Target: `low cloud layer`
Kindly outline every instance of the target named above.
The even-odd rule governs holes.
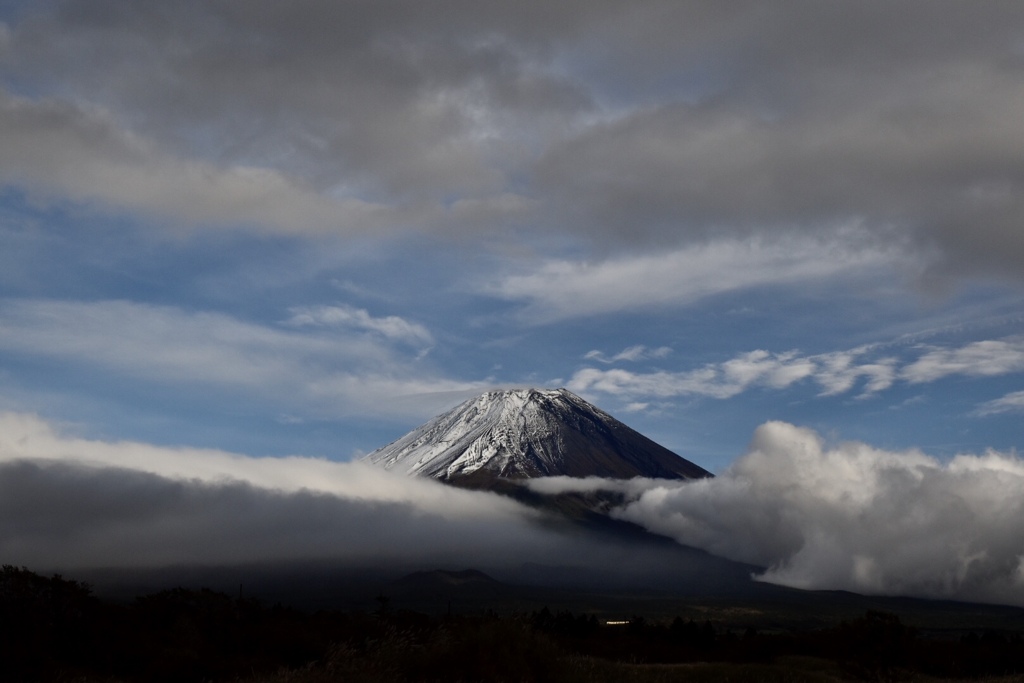
[[[519,566],[525,562],[599,568],[617,566],[656,570],[668,558],[652,550],[645,554],[547,524],[540,513],[499,495],[458,489],[428,480],[409,478],[358,463],[340,463],[308,458],[254,458],[218,451],[79,439],[30,414],[0,413],[0,555],[8,562],[43,568],[154,567],[172,564],[221,564],[274,561],[401,562],[437,566]],[[855,442],[828,447],[815,432],[775,421],[757,428],[749,452],[718,478],[694,481],[572,479],[563,477],[535,480],[529,486],[539,493],[614,491],[626,501],[611,514],[718,556],[766,568],[758,579],[794,587],[1024,604],[1024,462],[1009,454],[961,455],[945,464],[916,451],[888,452]]]
[[[804,589],[841,589],[867,593],[1004,602],[1024,605],[1024,469],[1024,461],[1013,454],[960,455],[945,463],[917,451],[889,452],[856,442],[829,446],[814,431],[779,422],[768,422],[757,429],[748,452],[718,478],[683,483],[661,482],[539,481],[531,486],[542,492],[608,489],[633,497],[613,514],[680,542],[725,557],[765,567],[760,580]]]
[[[75,438],[30,414],[0,413],[0,556],[6,562],[42,568],[155,567],[166,565],[321,560],[344,562],[399,561],[441,565],[507,565],[600,555],[600,549],[544,526],[537,512],[495,494],[465,491],[429,480],[409,478],[359,463],[341,463],[309,458],[253,458],[221,451],[162,447],[130,442],[115,443]]]

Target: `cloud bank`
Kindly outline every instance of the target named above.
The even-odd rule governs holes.
[[[6,562],[60,569],[321,560],[345,563],[396,562],[444,566],[519,566],[524,562],[599,567],[657,568],[670,556],[643,553],[545,523],[542,514],[496,494],[461,490],[429,480],[409,478],[358,463],[341,463],[301,457],[257,458],[219,451],[80,439],[30,414],[0,413],[0,553]],[[916,451],[888,452],[855,442],[827,448],[815,432],[775,421],[758,427],[748,452],[718,478],[694,481],[572,479],[561,477],[530,481],[529,486],[540,493],[615,491],[626,500],[612,515],[722,557],[764,567],[759,580],[794,587],[1024,604],[1024,461],[1012,454],[960,455],[945,464]]]
[[[135,442],[107,442],[74,438],[31,414],[0,413],[0,554],[5,562],[45,568],[156,567],[167,565],[322,560],[345,562],[407,562],[510,565],[566,557],[575,552],[585,557],[599,551],[538,523],[539,514],[499,495],[461,490],[432,481],[403,477],[360,463],[341,463],[309,458],[256,458],[213,450],[159,447]]]
[[[980,455],[960,455],[945,463],[916,451],[888,452],[857,442],[828,447],[814,431],[779,422],[768,422],[757,429],[748,452],[718,478],[690,482],[538,481],[530,486],[548,494],[564,490],[613,490],[632,498],[612,514],[688,545],[698,547],[720,556],[766,567],[759,580],[804,589],[841,589],[864,593],[960,599],[1024,605],[1024,478],[1024,461],[1015,455],[991,451]]]

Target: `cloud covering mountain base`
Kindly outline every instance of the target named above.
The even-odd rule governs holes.
[[[803,589],[843,589],[862,593],[916,596],[1024,604],[1024,461],[1015,455],[990,451],[982,455],[960,455],[944,463],[917,451],[889,452],[861,443],[843,443],[829,448],[816,432],[781,422],[769,422],[757,428],[748,452],[718,478],[688,482],[612,482],[597,480],[533,482],[536,491],[547,492],[608,488],[626,495],[630,502],[613,512],[615,516],[720,556],[766,567],[759,580]]]
[[[663,545],[598,538],[499,494],[457,488],[426,478],[409,477],[359,462],[338,462],[307,457],[259,458],[216,450],[82,439],[29,413],[0,413],[0,563],[27,566],[35,570],[75,573],[92,569],[157,569],[162,567],[255,565],[356,567],[467,568],[517,570],[526,565],[569,568],[576,580],[627,581],[658,576],[678,582],[732,570],[742,580],[744,569],[695,551],[683,552]]]
[[[516,566],[529,562],[590,567],[658,565],[665,557],[571,532],[509,498],[398,475],[366,465],[307,458],[253,458],[227,452],[75,438],[32,414],[0,413],[0,561],[46,569],[327,560],[345,563],[384,561],[441,565]],[[1024,462],[1014,454],[960,455],[945,463],[917,451],[889,452],[856,442],[829,446],[814,431],[771,421],[757,428],[748,452],[717,478],[688,481],[547,478],[530,481],[538,493],[614,489],[627,500],[611,514],[711,554],[765,568],[756,578],[766,582],[807,589],[844,589],[864,593],[938,597],[1024,605]]]
[[[111,443],[67,437],[33,415],[7,414],[0,417],[0,521],[0,556],[4,561],[40,567],[79,568],[114,566],[155,567],[172,564],[214,564],[319,559],[344,562],[431,559],[466,560],[488,556],[498,563],[531,551],[543,556],[561,546],[565,539],[530,522],[538,516],[531,510],[497,495],[459,490],[430,481],[400,477],[360,463],[340,463],[310,458],[254,458],[212,450],[160,447],[137,443]]]

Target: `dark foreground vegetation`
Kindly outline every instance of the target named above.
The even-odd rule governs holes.
[[[432,616],[391,608],[389,599],[381,595],[373,612],[303,611],[207,590],[172,589],[121,602],[98,600],[85,584],[58,576],[44,577],[22,568],[4,566],[0,572],[0,676],[6,681],[248,681],[268,683],[347,681],[730,681],[942,680],[967,678],[1024,682],[1024,641],[1019,631],[967,631],[954,638],[925,637],[891,613],[872,611],[834,627],[803,632],[758,632],[752,625],[741,632],[707,621],[677,618],[664,623],[637,616],[620,625],[607,625],[593,615],[543,609],[500,617],[492,612],[454,616]]]

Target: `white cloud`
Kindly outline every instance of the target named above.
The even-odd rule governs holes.
[[[885,358],[870,362],[854,364],[854,360],[863,355],[869,350],[866,346],[848,351],[820,355],[813,359],[819,363],[815,369],[815,379],[823,388],[822,395],[831,396],[847,392],[862,378],[868,379],[860,396],[865,397],[888,388],[895,382],[897,360],[893,358]]]
[[[706,297],[751,287],[786,284],[837,276],[846,273],[894,265],[906,258],[894,247],[882,247],[864,240],[857,230],[840,231],[828,238],[724,239],[655,254],[615,258],[600,262],[572,261],[550,261],[529,273],[506,276],[487,287],[495,295],[509,300],[526,302],[523,318],[531,322],[541,323],[599,314],[606,314],[654,307],[687,305]]]
[[[1024,338],[1012,338],[1001,340],[990,340],[975,342],[956,349],[948,349],[928,347],[928,351],[915,362],[903,368],[900,377],[914,384],[934,381],[947,376],[958,374],[977,377],[1002,375],[1014,372],[1024,371]]]
[[[687,484],[688,480],[664,480],[639,477],[628,479],[611,479],[593,476],[583,477],[552,476],[529,479],[523,483],[529,490],[548,495],[555,495],[565,493],[592,493],[600,491],[608,491],[622,494],[632,499],[636,499],[644,493],[654,488],[665,488],[672,489],[681,487]]]
[[[483,385],[444,378],[424,368],[414,360],[364,334],[323,334],[317,331],[259,326],[217,313],[199,312],[120,301],[81,302],[34,300],[9,300],[0,302],[0,349],[23,354],[101,367],[114,373],[175,386],[186,384],[206,386],[266,401],[291,414],[324,415],[384,414],[428,417],[440,408],[432,396],[453,392],[475,391]],[[418,334],[417,328],[386,319],[367,319],[362,323],[387,329],[392,334]]]
[[[660,359],[666,358],[672,353],[672,349],[666,346],[650,349],[643,345],[636,345],[628,347],[615,355],[609,357],[599,350],[592,350],[585,354],[584,359],[593,360],[608,364],[620,361],[636,362],[641,360]]]
[[[398,316],[372,317],[367,310],[345,305],[337,306],[318,306],[298,307],[291,309],[292,316],[287,322],[295,327],[310,326],[337,327],[369,331],[388,339],[416,345],[429,345],[433,343],[433,337],[425,327],[417,323],[410,322]]]
[[[743,389],[719,383],[716,371],[712,368],[705,368],[693,371],[676,373],[661,371],[646,373],[636,373],[618,368],[606,370],[591,368],[585,368],[575,372],[566,384],[567,388],[576,393],[583,394],[594,391],[622,397],[635,397],[640,396],[662,398],[684,395],[705,395],[720,398],[728,398],[739,393]]]
[[[582,368],[573,375],[567,386],[578,393],[595,391],[631,399],[654,398],[694,395],[726,399],[755,387],[783,389],[805,380],[812,380],[822,388],[821,396],[834,396],[846,393],[859,386],[863,387],[857,398],[866,398],[890,388],[899,380],[914,384],[936,381],[953,374],[973,376],[994,376],[1024,371],[1024,342],[1017,338],[975,342],[959,348],[947,349],[928,347],[926,354],[911,362],[903,363],[894,356],[871,357],[877,347],[865,346],[849,350],[803,356],[795,351],[776,353],[760,350],[748,352],[717,364],[709,364],[697,369],[675,372],[661,371],[640,373],[617,369]],[[586,358],[605,362],[609,360],[595,351],[587,354]],[[1002,410],[1002,404],[993,401],[987,409]],[[1008,400],[1006,407],[1012,407],[1012,400]]]
[[[756,350],[727,361],[721,365],[721,372],[725,383],[741,389],[755,383],[763,383],[773,388],[783,388],[812,374],[815,365],[807,359],[798,357],[795,351],[775,355],[763,350]]]
[[[813,359],[799,356],[796,352],[773,354],[763,350],[755,350],[716,365],[708,365],[694,370],[679,372],[660,371],[647,373],[636,373],[620,369],[603,370],[594,368],[585,368],[576,372],[566,387],[579,394],[594,391],[625,397],[647,397],[664,398],[687,395],[700,395],[723,399],[735,396],[754,386],[766,386],[777,389],[785,388],[814,374],[818,367]]]
[[[548,493],[570,490],[613,490],[631,499],[613,514],[689,545],[729,558],[765,567],[761,580],[805,589],[841,589],[874,594],[895,594],[1024,604],[1024,576],[1018,571],[1024,554],[1024,461],[1015,456],[990,451],[982,455],[959,455],[946,464],[917,451],[889,452],[856,442],[827,447],[815,432],[779,422],[769,422],[757,429],[748,452],[717,478],[685,482],[637,481],[622,482],[541,480],[531,486]]]
[[[998,399],[986,402],[979,406],[975,413],[980,416],[986,416],[1004,413],[1024,413],[1024,391],[1020,391],[1010,393]]]

